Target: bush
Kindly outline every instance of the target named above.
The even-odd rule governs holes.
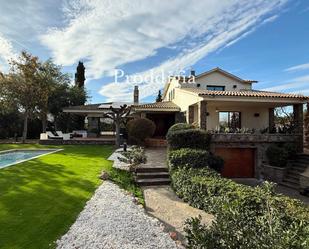
[[[227,248],[233,249],[244,248],[263,248],[267,249],[274,248],[282,249],[289,248],[308,248],[309,244],[309,209],[301,202],[281,195],[277,195],[274,190],[274,185],[266,182],[262,185],[255,188],[238,184],[229,179],[223,178],[218,174],[207,167],[198,169],[182,167],[179,167],[171,172],[172,185],[177,195],[195,207],[214,214],[215,218],[210,226],[206,226],[202,225],[199,219],[192,219],[188,221],[185,229],[188,242],[188,248],[216,248],[220,249]]]
[[[214,155],[211,154],[207,161],[208,165],[211,169],[213,169],[217,172],[221,173],[224,167],[224,161],[220,156]]]
[[[195,128],[194,125],[186,123],[177,123],[175,124],[169,128],[168,132],[167,134],[172,132],[180,130],[193,129]]]
[[[284,148],[277,145],[271,145],[267,148],[266,153],[266,155],[268,159],[270,165],[280,167],[285,167],[287,163],[288,157],[289,156],[288,151]]]
[[[119,161],[129,164],[134,166],[142,163],[146,163],[147,161],[147,159],[143,148],[141,147],[133,146],[127,151],[120,152],[120,154],[124,157],[118,157]]]
[[[297,146],[293,143],[287,143],[283,145],[283,148],[287,151],[288,155],[288,159],[290,159],[294,158],[297,154]]]
[[[168,155],[168,159],[170,164],[170,167],[173,168],[179,166],[185,166],[195,168],[199,168],[208,166],[209,167],[219,172],[220,172],[223,167],[224,162],[223,159],[217,156],[212,155],[212,154],[205,150],[198,149],[182,148],[183,149],[173,150],[169,151]]]
[[[167,136],[167,140],[171,149],[189,148],[198,149],[202,149],[209,150],[210,146],[211,136],[212,135],[203,130],[197,129],[186,129],[184,130],[177,130],[173,132],[168,133]]]
[[[153,121],[150,120],[146,118],[138,118],[136,119],[130,120],[127,125],[128,130],[128,134],[130,142],[130,143],[137,144],[143,144],[145,141],[145,139],[150,137],[154,134],[156,127]]]
[[[169,162],[171,167],[184,166],[192,167],[194,168],[198,168],[207,166],[207,162],[210,155],[208,151],[197,149],[183,148],[181,149],[169,151],[168,156]]]

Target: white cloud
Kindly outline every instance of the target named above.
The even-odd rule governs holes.
[[[309,70],[309,63],[304,63],[306,64],[302,64],[290,67],[285,69],[284,71],[289,72],[300,71],[305,70]]]
[[[294,92],[301,93],[302,90],[307,90],[302,87],[308,87],[309,78],[309,75],[299,77],[289,80],[288,83],[283,84],[267,88],[265,88],[262,90],[269,91],[277,91],[281,92],[281,91],[285,92],[289,91],[290,92]],[[299,90],[294,90],[297,89]]]
[[[8,40],[0,33],[0,71],[6,71],[8,68],[8,61],[12,59],[16,59],[17,56],[13,48],[12,43]]]
[[[71,65],[82,58],[87,61],[87,78],[99,78],[106,75],[108,71],[126,64],[140,62],[158,54],[160,48],[167,48],[177,55],[172,58],[162,62],[159,66],[153,68],[155,75],[159,74],[161,70],[168,71],[180,70],[192,65],[208,54],[233,42],[245,36],[255,29],[257,25],[274,20],[277,16],[272,13],[288,1],[280,0],[268,1],[264,0],[250,1],[243,0],[239,1],[223,0],[219,3],[212,0],[194,0],[189,2],[185,0],[177,0],[167,1],[155,0],[151,1],[135,0],[109,1],[105,0],[81,0],[77,1],[69,1],[63,9],[66,19],[66,27],[50,29],[46,34],[41,36],[41,42],[49,48],[57,64]],[[102,86],[100,93],[109,100],[131,100],[132,83],[112,83]],[[163,81],[159,82],[146,82],[140,86],[142,98],[151,95],[163,86]],[[144,76],[150,74],[150,70],[139,73]],[[178,42],[182,46],[177,46]]]

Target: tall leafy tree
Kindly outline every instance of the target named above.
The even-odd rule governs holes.
[[[23,128],[22,137],[23,143],[27,136],[28,125],[28,121],[32,116],[32,114],[36,111],[42,95],[43,94],[42,90],[41,83],[38,76],[39,72],[40,63],[38,57],[33,56],[26,52],[22,52],[19,58],[10,62],[10,70],[8,74],[4,75],[0,78],[2,94],[2,101],[3,103],[16,105],[23,115]]]
[[[61,67],[54,64],[50,59],[46,61],[41,63],[38,76],[41,83],[42,89],[41,98],[39,104],[39,108],[40,118],[42,122],[42,131],[46,133],[47,121],[47,116],[50,111],[50,107],[54,104],[53,102],[59,101],[52,97],[54,97],[56,93],[60,94],[59,89],[62,89],[65,93],[71,80],[70,79],[69,75],[61,72]]]

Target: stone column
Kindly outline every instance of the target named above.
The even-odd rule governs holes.
[[[96,117],[88,117],[88,132],[92,132],[95,128],[97,130],[99,129],[98,122],[98,118]]]
[[[207,102],[205,101],[200,101],[198,104],[198,124],[200,129],[202,129],[206,130],[207,128]]]
[[[305,142],[304,147],[307,149],[309,149],[309,103],[307,103],[307,109],[305,114],[304,123],[304,144]]]
[[[303,104],[294,104],[293,107],[293,113],[295,129],[295,133],[299,134],[303,134]]]
[[[298,151],[301,152],[303,151],[304,140],[303,133],[303,124],[304,126],[303,117],[303,104],[294,104],[293,107],[294,126],[294,133],[299,136],[298,143]]]
[[[274,121],[275,117],[274,112],[274,108],[269,108],[269,131],[270,133],[274,133],[275,125],[275,119]]]
[[[194,121],[194,106],[192,105],[190,106],[189,106],[187,114],[187,119],[189,124],[192,124]]]

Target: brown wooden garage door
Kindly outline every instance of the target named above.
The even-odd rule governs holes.
[[[216,148],[215,150],[215,154],[221,156],[224,160],[225,161],[224,168],[222,174],[222,175],[226,177],[237,178],[245,178],[254,177],[255,155],[255,150],[250,148]]]

